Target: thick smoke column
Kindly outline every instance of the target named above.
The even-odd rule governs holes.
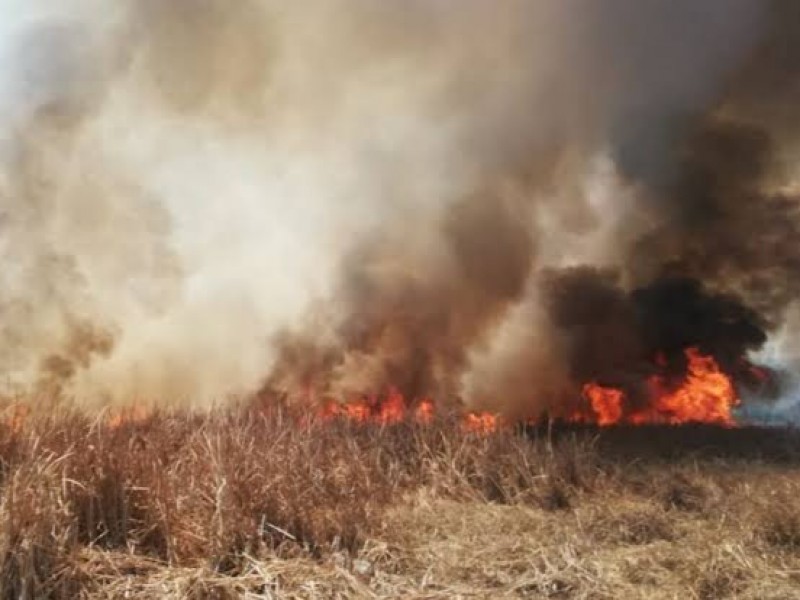
[[[685,368],[682,350],[692,346],[716,357],[726,371],[743,384],[753,383],[753,374],[742,358],[763,346],[768,333],[781,325],[798,292],[800,226],[799,197],[791,188],[792,151],[796,148],[796,117],[797,81],[798,23],[787,4],[769,4],[764,33],[748,56],[725,79],[724,84],[703,111],[675,115],[666,144],[663,130],[644,130],[643,140],[612,144],[621,176],[631,182],[653,222],[625,248],[617,274],[604,274],[593,269],[573,270],[548,274],[545,287],[556,325],[566,340],[566,356],[576,381],[599,381],[621,387],[634,397],[655,356],[680,372]]]
[[[56,11],[43,2],[4,34],[2,58],[15,67],[2,85],[2,105],[10,107],[1,140],[0,253],[12,267],[0,276],[0,369],[16,392],[97,401],[206,402],[258,391],[268,396],[346,398],[396,387],[411,397],[427,396],[532,413],[566,400],[587,377],[634,388],[654,349],[670,352],[686,341],[718,354],[730,369],[780,323],[794,296],[798,218],[790,187],[796,155],[797,37],[787,3],[754,0],[568,1],[298,2],[195,0],[129,2],[110,12],[78,0]],[[613,340],[615,353],[599,351]]]

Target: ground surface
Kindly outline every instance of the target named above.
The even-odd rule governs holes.
[[[800,441],[794,432],[777,430],[691,428],[509,430],[487,435],[467,433],[455,422],[366,427],[334,422],[300,426],[285,418],[249,413],[200,417],[155,415],[121,422],[58,415],[45,421],[9,419],[0,429],[0,583],[3,597],[192,598],[753,598],[798,598],[800,592]]]

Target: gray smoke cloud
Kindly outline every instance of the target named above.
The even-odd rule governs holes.
[[[19,15],[0,30],[1,106],[7,107],[0,136],[0,254],[10,267],[0,277],[0,367],[13,393],[76,398],[93,405],[114,402],[185,402],[199,405],[259,391],[267,396],[349,396],[397,387],[408,394],[527,412],[546,409],[574,391],[575,335],[554,315],[549,298],[561,268],[609,269],[621,298],[669,273],[703,280],[711,291],[734,293],[770,322],[778,323],[795,290],[774,283],[793,272],[794,201],[786,189],[794,149],[791,70],[795,42],[782,4],[757,0],[661,1],[610,0],[376,2],[348,0],[294,2],[197,0],[126,2],[109,10],[87,0],[72,0],[56,8],[45,2],[12,3],[4,13]],[[754,293],[761,281],[770,292]]]

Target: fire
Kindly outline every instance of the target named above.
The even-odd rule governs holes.
[[[361,424],[391,425],[409,421],[425,425],[431,424],[436,417],[436,408],[433,400],[425,399],[415,402],[408,402],[402,393],[394,387],[384,397],[370,396],[346,403],[331,401],[324,404],[317,415],[324,421],[339,419]],[[500,425],[498,416],[487,412],[468,412],[460,420],[465,431],[485,434],[496,430]]]
[[[677,387],[671,386],[667,378],[659,373],[647,379],[648,400],[644,408],[626,408],[626,396],[622,390],[602,386],[595,383],[585,384],[583,391],[591,406],[593,421],[602,426],[621,424],[665,424],[704,423],[731,426],[736,425],[732,410],[740,403],[733,382],[721,369],[713,357],[703,355],[696,347],[685,350],[687,361],[687,373],[683,382]]]
[[[324,420],[340,418],[360,423],[373,422],[384,425],[397,423],[402,421],[407,417],[408,409],[406,401],[402,394],[395,388],[391,388],[388,394],[383,399],[373,396],[347,403],[341,403],[334,401],[330,401],[323,406],[319,416]],[[420,405],[417,410],[423,410]]]
[[[606,388],[594,383],[584,384],[583,393],[589,399],[592,408],[596,416],[597,425],[604,426],[612,425],[621,421],[623,414],[624,393],[620,390],[612,388]]]
[[[701,423],[729,426],[736,425],[732,410],[740,403],[732,379],[720,368],[714,357],[704,355],[696,347],[685,350],[687,364],[685,377],[678,383],[663,373],[668,367],[667,359],[662,355],[657,356],[653,364],[661,371],[645,380],[646,398],[634,404],[624,390],[591,382],[584,384],[582,388],[585,405],[564,418],[567,422],[593,424],[603,427],[623,424],[628,425]],[[317,414],[324,420],[338,419],[365,424],[389,425],[407,421],[423,424],[431,424],[437,415],[435,403],[429,399],[410,403],[399,390],[391,387],[386,395],[371,396],[347,403],[327,402]],[[487,412],[467,412],[459,418],[464,431],[482,434],[488,434],[501,428],[506,424],[498,415]]]
[[[433,420],[435,416],[435,408],[433,402],[429,400],[422,400],[417,407],[414,414],[415,421],[424,424],[430,424]]]
[[[688,374],[685,384],[670,393],[662,376],[653,376],[648,382],[657,400],[654,409],[670,423],[681,423],[693,421],[726,425],[735,425],[731,411],[739,402],[734,386],[729,377],[722,372],[713,357],[701,355],[697,349],[691,348],[686,351],[688,362]]]
[[[30,415],[31,411],[30,407],[27,405],[14,403],[9,406],[4,408],[2,416],[0,420],[14,432],[18,433],[22,430]]]
[[[583,385],[582,392],[585,403],[581,408],[562,418],[567,422],[593,424],[603,427],[623,425],[703,423],[734,427],[733,409],[740,403],[732,380],[720,367],[714,358],[703,354],[695,347],[685,350],[686,362],[686,374],[678,384],[664,373],[669,365],[663,354],[655,357],[654,364],[659,371],[644,382],[646,391],[644,401],[632,402],[624,390],[590,382]],[[427,398],[418,400],[406,398],[398,388],[390,387],[385,394],[368,395],[345,402],[330,400],[322,404],[315,413],[315,417],[323,422],[337,420],[358,424],[388,426],[406,422],[428,425],[432,424],[439,414],[434,400]],[[462,431],[485,435],[507,426],[508,422],[491,412],[467,412],[458,417]],[[151,412],[141,406],[134,406],[107,416],[106,423],[110,428],[117,428],[125,423],[146,421]],[[24,419],[24,415],[14,415],[8,421],[13,425]],[[753,366],[754,376],[762,374],[758,367]],[[308,402],[313,402],[313,394],[308,393]],[[308,423],[308,416],[301,418],[301,422]],[[530,420],[529,424],[536,424],[539,420]]]
[[[499,424],[499,420],[496,415],[485,412],[480,413],[467,413],[462,421],[462,425],[465,431],[481,434],[488,434],[498,429]]]
[[[139,423],[145,421],[150,415],[150,411],[145,407],[141,405],[134,405],[109,414],[106,420],[106,425],[111,429],[116,429],[127,423]]]
[[[568,415],[559,415],[562,420],[573,423],[593,424],[603,427],[622,425],[705,423],[729,427],[737,425],[732,411],[740,402],[732,378],[722,370],[713,356],[704,355],[698,348],[685,349],[686,373],[678,383],[665,373],[669,365],[667,358],[659,353],[652,364],[659,370],[644,381],[645,397],[632,402],[624,390],[591,382],[582,385],[583,405]],[[429,398],[408,400],[398,388],[390,387],[386,393],[365,396],[348,402],[328,401],[320,406],[311,418],[323,421],[339,420],[356,424],[387,426],[407,422],[423,425],[432,425],[439,415],[436,404]],[[457,417],[463,432],[485,435],[508,426],[510,422],[491,412],[466,412]],[[143,405],[134,405],[106,414],[105,425],[114,430],[128,423],[140,423],[152,416],[152,411]],[[11,404],[0,417],[0,421],[15,431],[21,430],[31,412],[27,405]],[[770,371],[743,361],[743,368],[756,382],[769,383]],[[540,424],[540,418],[524,421],[531,425]],[[314,395],[309,391],[306,400],[312,404]],[[300,417],[300,423],[309,423],[309,416]]]

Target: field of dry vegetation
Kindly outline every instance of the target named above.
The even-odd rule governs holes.
[[[5,598],[611,598],[800,598],[800,442],[793,432],[784,430],[681,428],[507,430],[485,435],[465,432],[455,421],[381,426],[333,422],[299,425],[281,416],[242,411],[201,416],[160,414],[116,424],[72,414],[0,425],[0,585]]]

